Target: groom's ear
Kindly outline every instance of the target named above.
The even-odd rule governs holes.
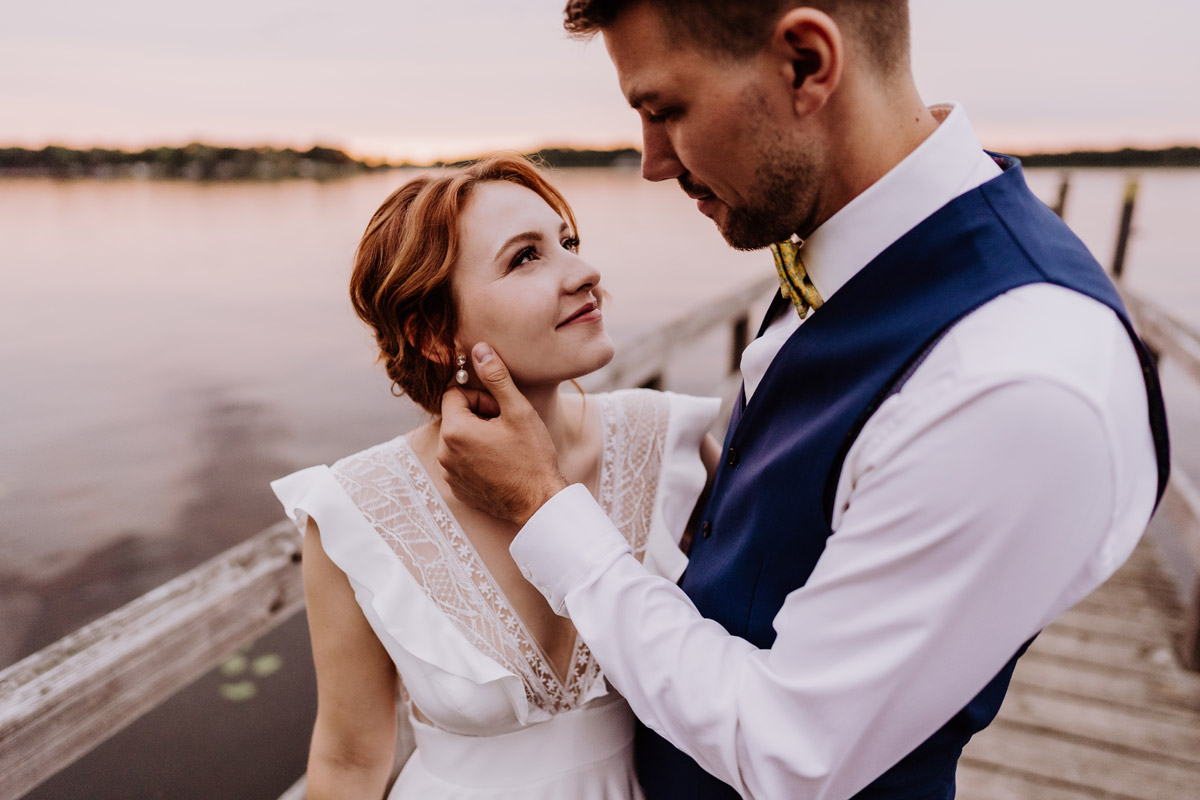
[[[785,12],[776,22],[771,42],[772,52],[782,64],[783,77],[790,83],[793,109],[797,115],[807,116],[823,108],[841,80],[845,57],[844,42],[841,31],[835,21],[825,13],[810,7],[798,7]]]

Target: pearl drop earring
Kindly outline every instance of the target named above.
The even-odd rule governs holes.
[[[465,385],[468,380],[468,372],[465,370],[466,358],[463,354],[456,357],[456,364],[458,368],[455,374],[455,381],[460,385]]]

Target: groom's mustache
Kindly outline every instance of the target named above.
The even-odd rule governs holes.
[[[677,181],[686,194],[694,199],[714,194],[708,187],[694,180],[688,174],[678,176]]]

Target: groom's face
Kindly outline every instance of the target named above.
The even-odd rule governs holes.
[[[789,237],[794,232],[806,230],[815,202],[817,161],[795,139],[789,93],[780,85],[769,53],[737,59],[680,40],[668,30],[657,10],[644,3],[626,8],[602,34],[627,99],[641,117],[643,138],[643,178],[654,181],[676,179],[684,191],[697,202],[698,211],[711,218],[730,245],[752,250]]]

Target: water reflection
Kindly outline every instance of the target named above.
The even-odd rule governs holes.
[[[126,530],[67,569],[39,581],[15,574],[5,578],[6,620],[19,635],[12,637],[10,660],[44,647],[110,609],[119,607],[234,545],[278,520],[267,483],[292,467],[277,454],[288,433],[276,412],[262,404],[236,399],[229,388],[200,389],[190,403],[199,407],[193,418],[180,420],[179,425],[192,428],[181,457],[193,459],[195,464],[182,478],[183,498],[173,523],[160,531]]]

